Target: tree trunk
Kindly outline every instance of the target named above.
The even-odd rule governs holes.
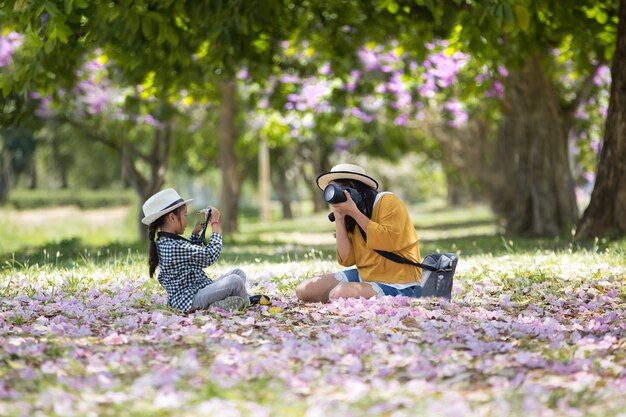
[[[462,131],[458,130],[455,134],[444,133],[444,129],[437,129],[439,134],[434,135],[439,138],[442,149],[442,165],[446,180],[447,198],[447,205],[453,207],[457,207],[461,205],[463,201],[464,191],[468,190],[467,181],[468,172],[465,176],[461,174],[463,157],[462,153],[463,135]]]
[[[496,159],[500,175],[500,182],[497,187],[495,207],[506,218],[508,234],[539,236],[556,236],[569,232],[579,216],[575,198],[574,183],[569,166],[567,141],[568,129],[557,93],[551,81],[546,78],[538,58],[528,59],[521,71],[512,71],[507,79],[503,125],[499,133]]]
[[[31,190],[35,190],[37,188],[38,182],[37,168],[35,158],[35,152],[33,151],[29,156],[27,161],[26,172],[26,187]]]
[[[291,199],[289,195],[289,190],[286,184],[283,183],[277,186],[276,191],[278,197],[281,204],[282,218],[285,219],[293,219],[293,213],[291,205]]]
[[[599,160],[596,179],[590,202],[578,225],[576,235],[577,239],[613,235],[626,235],[626,0],[621,0],[616,50],[614,54],[611,72],[612,78],[609,105],[602,148]]]
[[[281,205],[283,219],[293,219],[293,212],[291,207],[290,186],[290,182],[288,176],[286,175],[289,168],[293,167],[294,159],[287,151],[286,147],[275,146],[270,153],[271,166],[273,167],[271,174],[272,182],[272,186],[276,193]]]
[[[168,121],[163,129],[155,128],[152,149],[149,160],[150,170],[150,175],[146,178],[138,169],[134,163],[139,159],[135,154],[134,148],[128,143],[122,142],[122,161],[123,177],[137,193],[140,199],[140,206],[137,215],[138,233],[140,240],[147,240],[147,227],[140,222],[143,217],[143,211],[141,207],[146,200],[161,189],[165,181],[165,176],[167,171],[169,151],[171,146],[172,137],[171,132],[171,123]]]
[[[464,187],[459,179],[457,174],[446,172],[447,198],[447,205],[451,207],[460,207],[462,204],[464,199],[463,196]]]
[[[61,185],[61,189],[68,189],[69,187],[68,174],[68,167],[66,164],[62,163],[59,167],[60,179]]]
[[[452,130],[448,125],[437,113],[433,112],[426,120],[420,123],[420,127],[428,135],[436,139],[441,147],[441,156],[427,155],[432,158],[439,158],[446,178],[447,192],[447,204],[453,206],[460,206],[468,201],[477,202],[491,190],[491,170],[485,169],[492,157],[493,150],[488,135],[487,122],[477,117],[471,119],[466,126]]]
[[[260,205],[260,219],[264,222],[269,222],[271,219],[271,196],[270,192],[271,188],[271,184],[270,159],[267,141],[263,138],[261,138],[259,144],[259,183]]]
[[[319,175],[326,172],[329,172],[331,168],[329,160],[334,148],[329,145],[325,145],[324,140],[319,140],[313,143],[314,148],[304,150],[303,155],[311,164],[313,169],[312,173],[308,172],[308,170],[303,170],[303,175],[305,182],[311,193],[314,206],[312,210],[316,213],[326,209],[327,205],[323,198],[323,194],[319,189],[316,181]]]
[[[53,136],[51,144],[52,160],[56,169],[55,169],[58,175],[59,184],[61,189],[69,189],[68,172],[69,166],[73,163],[73,159],[72,155],[65,153],[62,146],[62,141],[57,135]]]
[[[11,159],[9,153],[5,148],[0,155],[0,206],[8,203],[9,196],[9,192],[12,184],[12,180]]]
[[[221,110],[219,128],[219,135],[220,139],[219,150],[219,161],[222,174],[222,187],[220,201],[220,210],[222,214],[222,228],[225,233],[232,233],[237,231],[237,221],[239,206],[240,182],[237,157],[235,148],[236,140],[236,129],[235,125],[236,105],[236,85],[234,80],[227,80],[221,86]]]
[[[119,153],[121,158],[121,174],[124,184],[134,189],[140,199],[140,205],[137,214],[138,237],[142,240],[147,240],[147,227],[140,222],[143,217],[142,205],[148,198],[160,190],[165,182],[172,142],[172,110],[168,102],[167,93],[161,99],[161,105],[158,118],[165,124],[163,128],[154,128],[153,136],[149,153],[143,152],[126,139],[124,135],[118,135],[117,140],[110,138],[105,131],[94,129],[73,118],[63,117],[59,119],[78,129],[86,136],[97,142],[101,143]],[[148,165],[150,171],[145,175],[137,166],[142,163]],[[150,138],[142,138],[146,143]]]

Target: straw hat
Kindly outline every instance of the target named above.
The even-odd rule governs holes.
[[[143,212],[145,217],[141,220],[142,223],[148,226],[160,217],[193,200],[193,199],[184,200],[174,189],[171,188],[165,189],[151,196],[142,206]]]
[[[350,179],[357,180],[377,190],[379,186],[378,182],[373,178],[367,175],[365,169],[357,165],[351,164],[340,164],[333,166],[330,172],[322,174],[317,178],[317,183],[320,189],[324,190],[331,181]]]

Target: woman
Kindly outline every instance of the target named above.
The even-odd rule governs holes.
[[[345,190],[346,202],[331,204],[335,220],[337,261],[340,265],[351,268],[334,273],[320,276],[305,280],[297,287],[296,294],[301,301],[310,302],[325,302],[339,298],[349,298],[386,296],[400,296],[419,297],[421,293],[421,269],[411,265],[396,263],[380,255],[376,250],[392,252],[414,262],[420,262],[419,240],[406,206],[397,196],[389,192],[378,192],[379,184],[374,178],[370,177],[362,167],[351,164],[341,164],[333,167],[330,172],[320,175],[317,180],[318,186],[323,190],[330,184],[334,184]],[[357,206],[347,187],[357,190],[359,197]]]

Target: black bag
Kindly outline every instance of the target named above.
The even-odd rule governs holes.
[[[422,276],[422,297],[442,297],[450,301],[453,282],[453,277],[459,257],[453,253],[436,253],[428,255],[419,263],[411,261],[394,253],[390,252],[375,250],[380,255],[395,262],[405,264],[409,264],[423,269]]]
[[[373,250],[378,254],[397,263],[408,264],[422,269],[422,290],[421,297],[438,297],[450,300],[453,282],[453,277],[459,257],[453,253],[436,253],[428,255],[422,260],[422,263],[414,262],[392,252],[377,250]],[[367,236],[364,230],[359,226],[359,230],[365,241],[367,241]]]

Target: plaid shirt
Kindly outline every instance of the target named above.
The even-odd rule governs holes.
[[[159,260],[159,269],[158,281],[165,290],[168,296],[169,304],[173,307],[186,312],[191,309],[193,299],[197,292],[213,282],[205,273],[203,269],[216,262],[220,255],[222,247],[222,234],[212,233],[206,246],[202,244],[200,236],[192,233],[188,240],[181,236],[160,232],[157,241]]]

